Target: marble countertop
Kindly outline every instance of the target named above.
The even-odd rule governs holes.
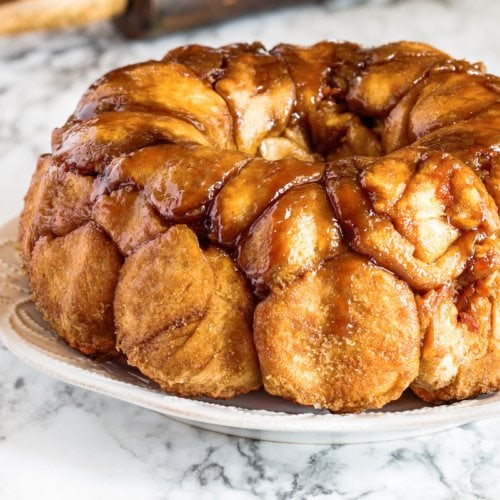
[[[372,444],[319,446],[277,444],[236,438],[191,428],[156,413],[61,383],[22,364],[0,344],[0,499],[8,499],[189,499],[314,498],[353,499],[498,499],[500,494],[500,419],[482,421],[438,434],[406,440]],[[340,1],[288,9],[151,41],[124,43],[106,23],[58,34],[32,35],[0,40],[0,225],[19,213],[38,153],[48,151],[51,129],[63,123],[84,90],[97,77],[116,66],[160,56],[170,48],[187,42],[219,45],[232,42],[260,40],[269,46],[282,41],[307,44],[325,38],[346,39],[366,44],[379,44],[390,40],[412,39],[431,43],[457,57],[484,61],[492,73],[500,73],[500,55],[497,24],[500,17],[500,3],[489,0]]]

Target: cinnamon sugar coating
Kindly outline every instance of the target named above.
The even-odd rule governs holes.
[[[115,356],[118,350],[135,366],[169,392],[184,396],[226,398],[260,388],[302,404],[348,413],[384,406],[410,387],[420,398],[433,403],[463,399],[500,389],[500,78],[486,73],[484,65],[454,59],[431,46],[404,41],[370,49],[348,42],[321,42],[309,47],[282,44],[270,50],[257,43],[212,48],[195,45],[176,48],[163,58],[116,69],[96,81],[83,96],[67,123],[53,132],[51,153],[40,157],[20,220],[20,248],[35,302],[53,329],[70,345],[90,355]]]

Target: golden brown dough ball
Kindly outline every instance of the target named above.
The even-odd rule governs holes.
[[[128,258],[121,271],[115,301],[118,348],[126,354],[128,362],[159,383],[163,389],[185,396],[203,396],[228,398],[260,387],[260,373],[251,332],[252,295],[244,279],[231,260],[222,250],[211,248],[205,251],[200,249],[195,235],[187,226],[177,225],[168,230],[165,234],[143,246]]]
[[[420,333],[415,300],[409,287],[390,273],[360,256],[347,252],[328,261],[316,272],[309,272],[281,291],[277,291],[257,305],[255,316],[255,340],[261,366],[264,386],[268,392],[303,404],[345,412],[381,407],[388,402],[398,398],[418,374],[420,347]]]
[[[113,300],[122,259],[114,243],[93,223],[89,223],[61,238],[42,237],[36,244],[32,256],[30,278],[34,299],[50,326],[56,330],[69,345],[88,355],[116,355],[115,344]]]
[[[367,49],[353,43],[323,41],[309,47],[281,44],[268,51],[261,43],[240,43],[217,48],[189,45],[172,50],[162,58],[112,70],[89,87],[64,125],[53,132],[51,153],[40,157],[20,220],[20,248],[36,304],[57,333],[72,346],[87,354],[116,355],[118,347],[130,363],[174,395],[226,398],[260,388],[262,368],[264,389],[296,402],[342,412],[375,409],[399,397],[406,386],[430,403],[468,398],[500,388],[498,305],[500,261],[500,78],[487,74],[484,65],[455,59],[426,44],[405,41]]]

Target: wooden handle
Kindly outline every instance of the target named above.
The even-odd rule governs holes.
[[[0,2],[0,35],[10,35],[30,31],[54,29],[83,25],[91,22],[110,18],[124,12],[127,6],[128,0],[19,0],[15,1]]]
[[[190,29],[222,21],[239,16],[253,13],[264,10],[290,6],[294,4],[309,3],[320,3],[325,0],[129,0],[127,8],[122,14],[114,18],[115,25],[121,33],[130,38],[137,38],[147,36],[154,36],[176,31]]]

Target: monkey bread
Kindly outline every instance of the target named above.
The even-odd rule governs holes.
[[[405,41],[368,49],[352,43],[322,42],[309,47],[281,44],[268,51],[260,44],[236,44],[215,49],[194,44],[172,50],[161,60],[130,65],[105,74],[86,91],[67,123],[53,132],[51,154],[41,155],[29,189],[20,221],[20,248],[36,304],[53,330],[71,346],[87,355],[109,359],[120,355],[168,392],[187,397],[229,398],[260,388],[294,402],[338,412],[356,412],[384,406],[410,387],[419,398],[432,403],[459,400],[500,389],[500,78],[486,73],[482,64],[457,60],[427,45]]]

